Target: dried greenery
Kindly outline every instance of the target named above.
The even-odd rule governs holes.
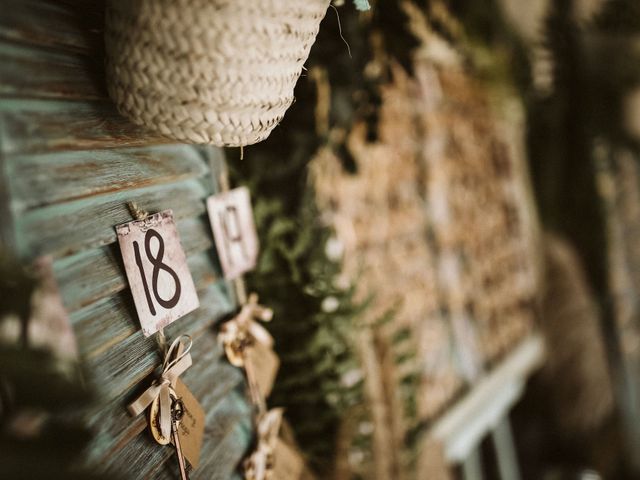
[[[347,171],[356,167],[345,144],[347,133],[358,118],[369,124],[368,135],[371,140],[377,135],[377,108],[380,103],[378,87],[388,73],[366,71],[373,54],[383,54],[381,50],[372,53],[373,31],[371,24],[386,22],[388,32],[398,28],[403,19],[396,2],[381,1],[376,3],[374,12],[363,17],[341,9],[339,21],[330,10],[324,21],[309,61],[309,76],[300,80],[296,92],[297,103],[289,110],[285,119],[268,140],[245,151],[250,160],[235,164],[235,182],[249,185],[254,198],[254,208],[262,245],[261,257],[257,270],[247,278],[250,286],[274,309],[275,317],[272,328],[282,365],[271,400],[274,405],[284,406],[302,448],[309,456],[312,465],[323,477],[333,471],[339,478],[343,459],[334,460],[338,446],[369,453],[370,432],[353,435],[354,428],[344,430],[346,415],[366,421],[367,413],[362,411],[363,397],[362,374],[357,356],[356,333],[360,327],[358,315],[366,305],[366,299],[354,300],[354,287],[341,282],[339,254],[331,253],[333,234],[315,205],[315,196],[309,182],[307,166],[320,148],[328,148],[337,153]]]
[[[283,364],[271,401],[285,407],[299,441],[324,479],[332,471],[338,479],[361,475],[373,478],[405,478],[419,456],[418,434],[451,400],[462,384],[457,374],[430,377],[421,366],[425,349],[452,370],[458,368],[448,332],[451,313],[423,283],[422,269],[437,271],[422,261],[429,233],[425,221],[424,177],[412,168],[444,171],[433,163],[445,154],[422,158],[427,138],[434,144],[445,137],[460,156],[450,155],[451,173],[464,177],[455,165],[474,164],[483,185],[491,184],[494,167],[482,162],[496,163],[495,175],[511,183],[510,164],[494,133],[480,88],[473,87],[462,64],[450,75],[440,75],[439,67],[431,65],[416,72],[413,51],[426,40],[408,28],[413,13],[424,11],[426,4],[380,0],[371,15],[341,15],[342,33],[351,47],[344,44],[334,15],[329,10],[309,62],[308,76],[301,79],[296,92],[297,102],[267,141],[246,150],[244,162],[232,162],[235,182],[250,186],[262,247],[261,261],[248,282],[276,312],[272,329]],[[360,235],[373,243],[387,231],[394,236],[396,228],[378,228],[374,220],[406,222],[415,242],[399,242],[383,252],[378,285],[384,284],[384,269],[395,267],[394,287],[377,293],[374,307],[361,317],[357,314],[368,304],[363,288],[353,289],[341,281],[341,266],[326,252],[333,236],[328,215],[336,205],[330,191],[355,187],[349,177],[372,179],[360,187],[363,199],[378,195],[382,201],[363,209],[370,235]],[[425,32],[428,54],[457,57],[447,36],[455,36],[456,22],[443,11]],[[318,183],[307,178],[309,162],[323,156],[333,159],[327,167],[340,171],[333,177],[325,176],[324,192],[320,195]],[[521,322],[505,319],[519,330],[495,336],[493,360],[527,331],[528,317]],[[374,268],[358,278],[358,265],[352,250],[347,249],[350,280],[361,287],[371,285]],[[450,123],[477,132],[466,137],[487,140],[482,146],[454,139]],[[443,349],[428,348],[417,330],[442,340]],[[503,213],[503,184],[496,180],[495,205]],[[407,257],[417,263],[415,278],[407,282]],[[481,199],[486,192],[465,187],[459,180],[461,196],[472,191]],[[358,130],[359,148],[349,143],[353,130]],[[428,83],[428,93],[420,93],[420,82]],[[353,457],[352,465],[342,465],[345,456]],[[434,111],[422,125],[429,104]],[[326,198],[320,209],[315,203],[318,196]],[[420,310],[427,295],[433,304]],[[380,211],[393,205],[393,215]],[[525,300],[521,310],[531,312]],[[508,275],[496,283],[508,282]],[[486,324],[486,333],[495,326]],[[510,302],[521,298],[512,294]],[[405,162],[392,162],[400,156]]]

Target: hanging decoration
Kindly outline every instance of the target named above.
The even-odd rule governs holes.
[[[271,391],[279,365],[278,356],[272,351],[273,339],[267,330],[255,320],[267,322],[271,320],[273,315],[272,310],[259,305],[257,294],[251,294],[247,302],[241,309],[238,315],[231,320],[223,324],[220,330],[219,338],[223,345],[226,356],[232,365],[245,369],[253,403],[261,409],[264,404],[264,398],[268,396]]]
[[[280,438],[280,432],[283,420],[283,408],[274,408],[262,416],[258,422],[257,431],[258,438],[256,449],[245,462],[245,480],[299,480],[304,472],[304,463],[299,453]]]
[[[172,415],[173,405],[176,401],[177,397],[175,390],[177,379],[187,369],[192,365],[192,359],[189,353],[192,343],[190,337],[184,336],[188,341],[186,348],[180,336],[172,344],[165,356],[160,377],[140,396],[128,406],[129,413],[133,416],[137,416],[150,406],[150,429],[155,440],[162,445],[169,444],[172,432]]]
[[[199,459],[199,450],[204,432],[204,414],[201,407],[183,383],[179,381],[179,376],[187,370],[193,363],[189,352],[192,344],[191,338],[187,334],[175,339],[166,353],[160,375],[147,390],[128,406],[128,412],[134,417],[148,409],[148,419],[150,431],[155,441],[161,445],[173,444],[176,450],[182,480],[188,479],[187,467],[185,461],[185,456],[192,468],[197,466]],[[192,421],[191,429],[180,429],[180,423],[187,414]],[[185,451],[182,446],[185,440],[192,446],[197,446]],[[189,400],[188,405],[185,399]]]
[[[176,449],[181,479],[189,479],[185,457],[192,469],[197,468],[204,431],[204,410],[179,377],[193,364],[190,352],[192,341],[190,335],[181,335],[168,346],[164,331],[166,326],[199,307],[199,302],[192,277],[188,268],[171,209],[151,215],[131,201],[128,206],[135,220],[115,227],[127,277],[143,332],[147,337],[155,333],[158,344],[164,358],[160,375],[128,408],[129,415],[136,417],[148,408],[148,421],[151,435],[159,445],[173,444]],[[191,421],[188,427],[180,426],[185,416]],[[183,449],[183,442],[189,448]]]
[[[53,269],[53,258],[49,256],[42,256],[35,259],[27,269],[18,262],[3,258],[4,252],[0,252],[0,265],[6,269],[10,266],[19,272],[19,276],[11,281],[4,281],[0,286],[0,292],[4,292],[2,299],[11,299],[11,302],[2,300],[3,305],[0,309],[0,344],[5,343],[49,350],[59,359],[75,362],[78,360],[78,348],[74,332],[67,312],[63,304]],[[10,311],[12,303],[18,304],[22,302],[29,307],[21,311]]]
[[[267,411],[266,398],[271,392],[280,361],[273,350],[273,339],[267,330],[255,320],[270,321],[273,315],[272,310],[259,305],[257,294],[251,294],[237,316],[222,325],[219,336],[227,358],[231,364],[244,369],[246,375],[251,400],[256,410],[255,420],[257,437],[254,451],[243,463],[245,480],[296,480],[301,478],[304,468],[304,461],[298,450],[289,442],[285,442],[281,437],[283,408],[277,408]]]
[[[293,91],[317,35],[320,23],[329,5],[329,0],[294,0],[287,2],[264,0],[213,1],[203,2],[192,0],[111,0],[108,4],[106,19],[107,76],[109,93],[121,113],[135,123],[175,140],[192,143],[225,146],[244,146],[263,141],[278,124],[294,100]]]
[[[253,212],[251,204],[249,189],[245,187],[241,187],[211,196],[207,200],[207,208],[218,254],[225,279],[232,280],[238,278],[243,274],[255,268],[259,249],[259,243],[253,217]]]
[[[152,215],[138,209],[134,204],[129,205],[137,220],[116,226],[116,230],[128,280],[144,335],[149,336],[157,332],[161,332],[164,327],[199,307],[199,302],[193,279],[188,267],[185,254],[182,248],[172,212],[168,210]]]
[[[230,190],[228,172],[224,166],[221,172],[216,166],[215,155],[210,151],[210,164],[214,181],[218,180],[222,191],[206,200],[217,251],[225,278],[230,281],[240,308],[237,314],[219,327],[218,339],[223,347],[227,360],[233,365],[244,370],[246,376],[250,400],[254,408],[254,422],[256,434],[255,447],[252,454],[243,462],[245,480],[299,480],[305,470],[305,462],[293,439],[283,440],[280,429],[284,424],[282,407],[268,410],[266,399],[271,393],[280,364],[280,359],[273,349],[274,341],[270,332],[258,322],[271,322],[273,318],[273,309],[260,305],[257,293],[247,295],[242,275],[255,267],[259,249],[253,211],[248,188],[242,187]]]

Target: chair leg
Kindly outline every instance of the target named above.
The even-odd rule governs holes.
[[[518,464],[509,418],[506,415],[496,426],[491,435],[496,454],[499,473],[501,480],[521,480],[521,476]]]
[[[471,451],[463,463],[462,466],[463,480],[483,480],[484,476],[483,474],[482,463],[480,452],[480,446],[478,446],[473,450]]]

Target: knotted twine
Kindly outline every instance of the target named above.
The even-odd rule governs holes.
[[[178,377],[188,368],[192,365],[192,359],[189,352],[192,345],[192,338],[188,335],[182,335],[173,341],[165,356],[160,377],[154,381],[148,389],[126,408],[131,416],[137,416],[153,403],[159,397],[159,420],[160,432],[164,438],[168,438],[171,434],[171,426],[172,416],[170,391],[175,388]],[[185,337],[188,342],[185,346],[181,340]]]

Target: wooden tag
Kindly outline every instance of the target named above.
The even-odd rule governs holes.
[[[304,462],[299,452],[279,438],[278,437],[276,444],[274,454],[274,469],[272,478],[275,480],[299,480],[302,476],[304,468]]]
[[[176,385],[176,391],[178,398],[182,399],[185,409],[184,415],[178,427],[178,432],[183,454],[193,469],[197,468],[199,464],[200,456],[204,433],[205,421],[205,415],[204,410],[185,384],[178,378]]]
[[[142,220],[133,221],[116,227],[118,239],[124,262],[127,277],[144,335],[149,336],[190,312],[198,308],[199,302],[193,280],[187,265],[185,255],[181,245],[171,209],[147,217]]]
[[[259,342],[255,342],[252,346],[248,348],[246,362],[250,364],[249,368],[253,373],[262,397],[267,398],[272,390],[279,367],[280,361],[276,353],[269,347]]]
[[[209,197],[207,201],[208,211],[217,249],[225,279],[234,279],[255,267],[259,249],[259,245],[253,215],[249,191],[246,187],[241,187]]]

